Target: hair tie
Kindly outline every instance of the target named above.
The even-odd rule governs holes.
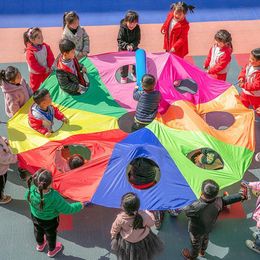
[[[28,34],[28,37],[31,38],[33,31],[34,28],[30,28],[27,34]]]

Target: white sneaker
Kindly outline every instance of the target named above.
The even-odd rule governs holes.
[[[246,242],[245,242],[247,247],[252,250],[255,251],[255,252],[260,254],[260,249],[256,247],[254,242],[250,240],[246,240]]]
[[[136,81],[137,80],[135,75],[132,73],[130,74],[131,76],[132,81]]]
[[[0,201],[0,205],[4,205],[10,203],[12,199],[11,196],[7,195],[3,195],[3,197]]]
[[[123,76],[120,80],[121,85],[122,84],[126,84],[127,82],[127,78],[123,78]]]
[[[260,162],[260,152],[258,152],[255,156],[255,161]]]

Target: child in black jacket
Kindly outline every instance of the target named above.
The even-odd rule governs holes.
[[[188,221],[188,229],[192,246],[192,251],[186,248],[182,250],[183,256],[187,259],[195,259],[199,256],[204,256],[207,248],[209,239],[209,235],[217,219],[219,214],[223,209],[227,205],[248,199],[248,192],[247,187],[241,186],[240,193],[235,194],[228,196],[221,197],[217,196],[219,191],[219,185],[215,181],[211,180],[205,180],[202,184],[202,194],[198,201],[193,202],[192,204],[184,208],[184,211],[189,220]]]
[[[120,27],[117,40],[118,44],[118,50],[121,51],[136,51],[140,42],[141,37],[140,28],[138,24],[139,17],[137,13],[134,11],[128,11],[125,16],[125,18],[121,20],[120,25]],[[121,83],[123,84],[127,83],[128,69],[128,65],[122,67],[120,72],[121,74]],[[136,81],[136,77],[135,68],[136,67],[132,66],[131,76],[132,76],[133,81]]]
[[[75,57],[75,44],[71,41],[66,39],[62,39],[59,43],[59,47],[61,54],[58,59],[57,64],[56,75],[60,86],[62,90],[72,95],[78,95],[84,93],[87,89],[89,83],[85,81],[84,76],[87,72],[85,67],[79,64],[77,59]]]

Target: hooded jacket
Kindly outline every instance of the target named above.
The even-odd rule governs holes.
[[[2,86],[2,91],[4,95],[5,105],[5,109],[6,113],[9,118],[13,117],[16,112],[26,103],[31,96],[32,95],[32,91],[24,79],[22,79],[21,84],[17,85],[3,81]]]
[[[259,195],[256,203],[256,208],[253,214],[253,218],[257,223],[257,228],[260,229],[260,197]],[[256,182],[249,182],[249,184],[248,184],[251,189],[256,191],[260,193],[260,181]]]

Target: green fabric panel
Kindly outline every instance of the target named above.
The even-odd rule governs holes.
[[[87,69],[90,82],[90,86],[88,91],[85,94],[73,96],[66,93],[60,89],[55,73],[54,71],[42,85],[41,88],[45,88],[49,90],[54,103],[59,104],[65,107],[70,108],[92,112],[99,114],[111,116],[119,118],[128,111],[121,107],[113,98],[104,84],[101,79],[98,71],[91,61],[87,58],[85,58],[80,61]]]
[[[246,148],[224,143],[209,135],[199,131],[187,131],[172,129],[154,120],[147,128],[151,130],[157,137],[161,143],[169,153],[172,158],[195,194],[199,197],[201,192],[201,185],[204,180],[209,179],[213,179],[219,184],[221,189],[230,185],[242,179],[245,172],[250,165],[253,156],[253,152]],[[192,151],[204,147],[208,147],[219,153],[224,162],[224,168],[220,170],[206,170],[198,167],[185,156]]]

